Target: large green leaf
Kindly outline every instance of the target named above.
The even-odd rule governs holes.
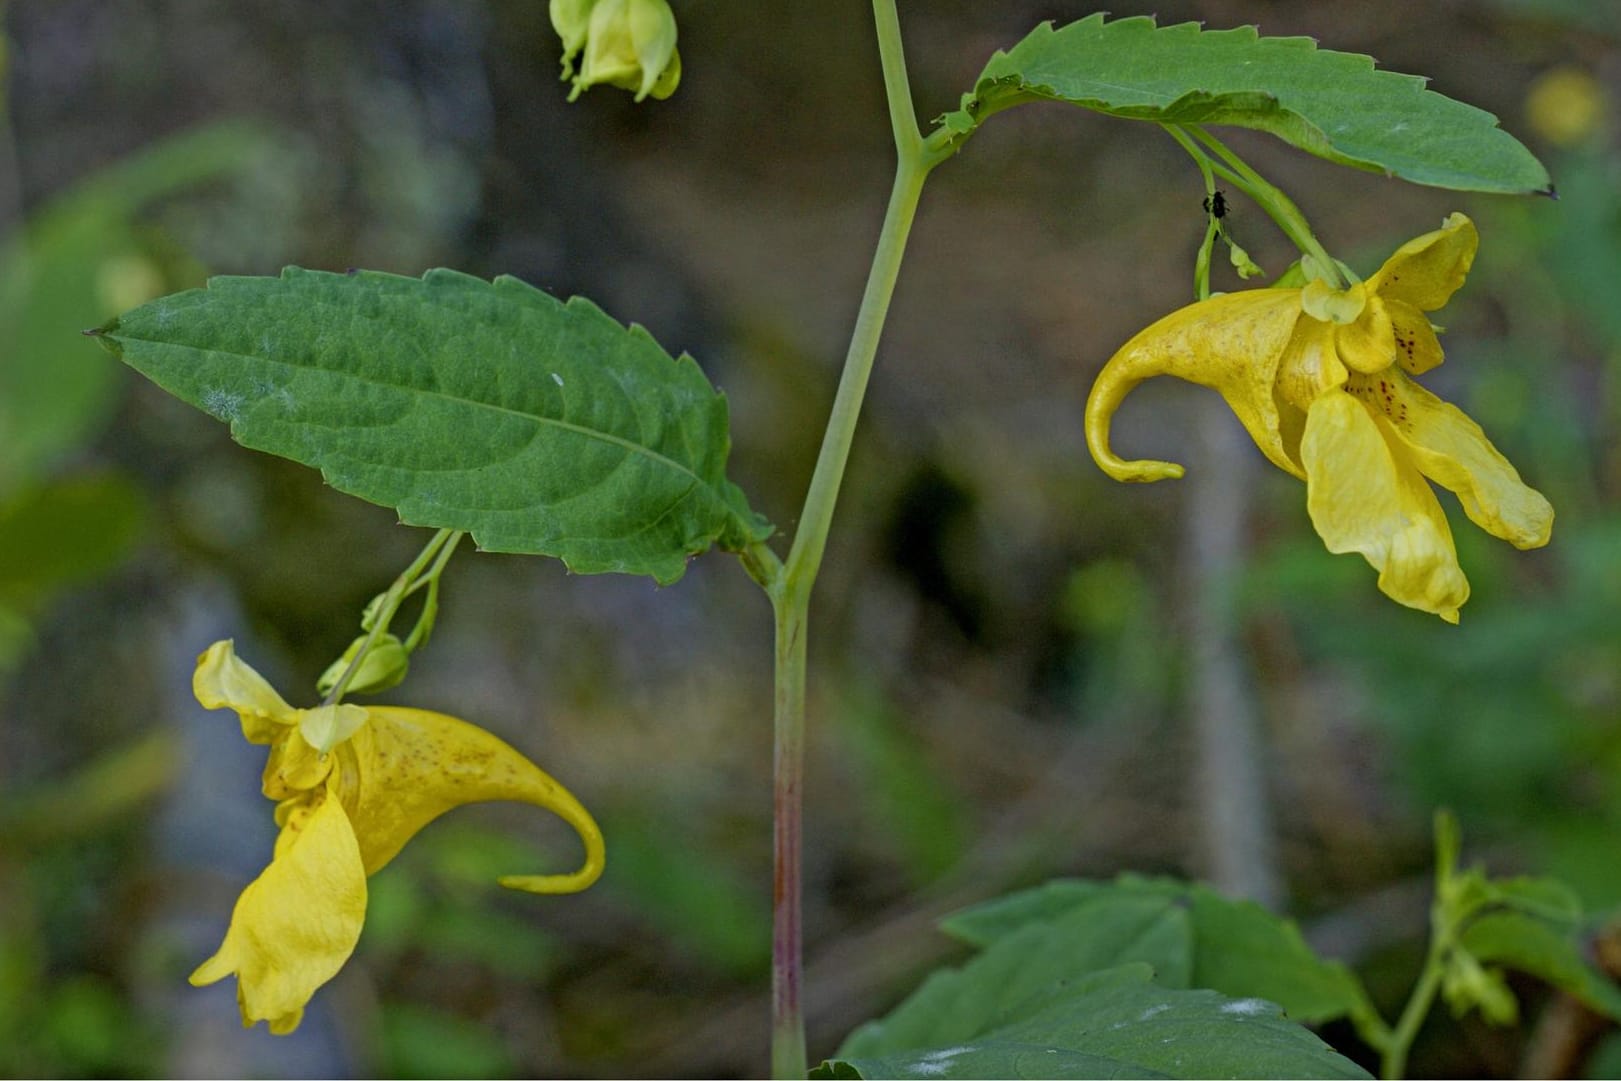
[[[1122,1078],[1250,1077],[1359,1078],[1369,1076],[1303,1028],[1284,1019],[1276,1005],[1257,999],[1232,999],[1210,991],[1175,991],[1153,983],[1148,965],[1130,964],[1050,982],[1020,997],[1009,995],[1004,976],[1022,963],[1042,965],[1045,953],[1061,944],[1055,934],[1037,924],[1003,938],[962,969],[936,975],[886,1019],[862,1027],[812,1077],[965,1078],[975,1077]]]
[[[374,272],[337,274],[289,268],[279,278],[225,277],[135,309],[105,327],[101,336],[125,361],[177,396],[227,422],[239,443],[314,466],[337,489],[396,509],[405,523],[466,530],[488,550],[558,556],[576,571],[649,574],[663,584],[682,577],[687,559],[716,543],[736,550],[770,532],[723,473],[730,444],[726,402],[687,355],[675,361],[641,327],[623,327],[582,297],[564,303],[509,276],[488,282],[448,270],[432,270],[419,279]]]
[[[1108,21],[1100,13],[1058,29],[1043,23],[1009,51],[995,53],[960,109],[941,118],[948,129],[965,138],[984,116],[1029,99],[1064,101],[1116,116],[1177,124],[1233,125],[1262,130],[1327,160],[1428,185],[1465,190],[1513,193],[1552,191],[1547,171],[1523,145],[1499,127],[1494,115],[1428,90],[1423,78],[1375,69],[1370,57],[1319,49],[1311,38],[1260,38],[1253,26],[1206,32],[1193,22],[1160,28],[1147,16]]]
[[[947,933],[976,946],[987,946],[1030,926],[1061,930],[1069,957],[1089,948],[1110,948],[1113,962],[1140,961],[1153,965],[1157,983],[1174,988],[1205,988],[1240,997],[1258,997],[1280,1004],[1294,1020],[1313,1024],[1348,1016],[1367,1022],[1374,1011],[1359,981],[1343,964],[1318,958],[1305,943],[1295,925],[1250,902],[1230,900],[1204,886],[1167,879],[1150,879],[1127,875],[1109,883],[1061,880],[979,905],[949,917],[941,926]],[[1154,912],[1169,933],[1158,940],[1123,935],[1122,918],[1144,919]]]

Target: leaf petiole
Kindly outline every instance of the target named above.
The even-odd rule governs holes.
[[[423,610],[404,645],[408,653],[426,641],[437,613],[437,591],[439,578],[465,533],[459,530],[441,529],[436,532],[413,562],[396,578],[387,591],[368,604],[363,622],[368,635],[321,705],[333,705],[339,702],[374,645],[387,632],[392,619],[408,596],[425,586],[429,589]]]
[[[1330,256],[1315,236],[1304,215],[1291,199],[1252,168],[1217,138],[1198,125],[1162,124],[1163,128],[1192,156],[1207,180],[1207,189],[1213,184],[1213,177],[1218,175],[1246,195],[1270,217],[1303,254],[1311,256],[1332,288],[1345,289],[1348,285],[1339,263]]]

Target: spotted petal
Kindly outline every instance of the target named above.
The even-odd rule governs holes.
[[[1396,352],[1396,359],[1401,368],[1411,375],[1420,375],[1440,365],[1444,359],[1443,351],[1435,331],[1427,317],[1413,305],[1398,299],[1384,299],[1384,305],[1391,321]]]
[[[339,800],[327,797],[308,815],[296,811],[288,817],[271,864],[240,895],[221,948],[189,977],[193,986],[206,986],[234,973],[238,978],[238,1003],[245,1027],[266,1019],[273,1034],[285,1034],[297,1027],[308,999],[343,966],[359,939],[366,905],[366,878],[354,832]]]
[[[230,708],[238,712],[245,739],[257,744],[273,743],[282,737],[286,725],[296,722],[295,712],[259,673],[236,656],[232,639],[215,642],[199,657],[193,680],[194,695],[206,709]]]
[[[556,813],[577,831],[585,848],[585,863],[578,872],[548,876],[508,876],[501,884],[532,892],[563,893],[586,889],[600,874],[604,865],[603,838],[593,818],[568,790],[505,742],[478,727],[450,716],[416,708],[368,706],[369,722],[337,749],[342,799],[354,824],[367,874],[380,870],[422,827],[453,807],[473,802],[507,800],[533,804]]]
[[[1378,587],[1398,603],[1437,614],[1452,624],[1458,622],[1458,608],[1468,599],[1469,586],[1458,564],[1449,525],[1433,493],[1419,472],[1395,453],[1382,427],[1389,428],[1350,394],[1331,390],[1320,397],[1308,412],[1300,451],[1308,483],[1308,510],[1316,530],[1332,553],[1360,552],[1380,573]]]
[[[1466,514],[1476,525],[1522,549],[1541,547],[1549,541],[1554,512],[1546,497],[1523,482],[1513,465],[1491,444],[1478,424],[1461,411],[1395,371],[1382,373],[1380,385],[1389,388],[1378,403],[1391,420],[1392,432],[1423,474],[1456,493]]]

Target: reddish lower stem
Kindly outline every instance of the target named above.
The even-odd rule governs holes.
[[[778,603],[776,615],[776,679],[774,771],[774,865],[773,888],[772,1073],[775,1078],[805,1078],[807,1066],[801,994],[802,970],[802,872],[801,847],[803,812],[802,790],[804,750],[805,625],[803,606]]]

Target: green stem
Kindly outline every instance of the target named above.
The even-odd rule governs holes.
[[[805,723],[806,637],[810,596],[824,556],[832,518],[887,312],[925,179],[931,170],[954,151],[945,139],[924,139],[918,128],[905,66],[895,0],[872,0],[897,161],[892,191],[821,448],[789,556],[780,566],[767,550],[744,552],[744,565],[772,598],[775,619],[774,878],[772,1073],[777,1078],[803,1078],[807,1072],[802,997],[802,795]]]
[[[1381,1062],[1381,1077],[1387,1081],[1403,1077],[1411,1046],[1441,986],[1444,972],[1444,956],[1446,948],[1441,935],[1437,932],[1427,953],[1424,970],[1407,1003],[1383,1051]]]
[[[1207,217],[1207,226],[1204,238],[1196,257],[1194,289],[1196,301],[1208,299],[1210,295],[1210,261],[1220,228],[1213,202],[1217,193],[1211,160],[1175,125],[1164,125],[1165,130],[1192,156],[1200,171],[1206,192],[1205,206]]]
[[[383,597],[374,614],[371,627],[364,642],[321,705],[332,705],[339,702],[376,641],[387,632],[390,622],[405,599],[426,581],[436,586],[438,577],[463,535],[460,531],[442,529],[437,531],[410,566],[397,577]]]
[[[408,589],[407,596],[426,586],[427,592],[420,615],[403,645],[408,655],[427,643],[437,618],[439,586],[442,573],[466,533],[455,531],[440,550],[431,567],[423,578]]]
[[[1348,286],[1337,263],[1316,238],[1303,214],[1290,198],[1264,178],[1214,136],[1197,125],[1162,125],[1200,164],[1201,170],[1214,169],[1242,191],[1271,217],[1302,253],[1311,256],[1332,287],[1342,290]],[[1205,152],[1206,148],[1220,160],[1212,161]]]

